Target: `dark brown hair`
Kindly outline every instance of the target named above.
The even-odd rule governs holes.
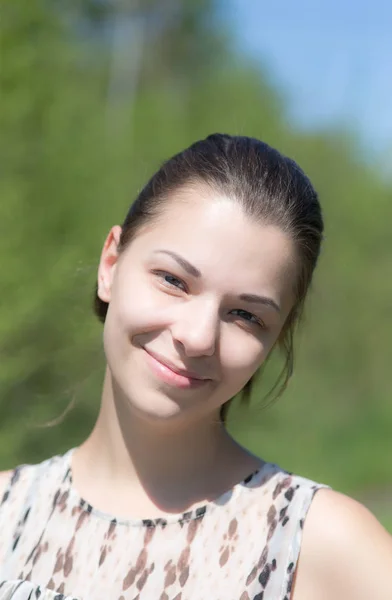
[[[123,251],[141,227],[157,218],[175,191],[188,185],[203,184],[239,203],[247,215],[256,220],[277,226],[292,237],[296,245],[298,274],[296,284],[296,301],[284,325],[278,341],[285,358],[284,366],[277,381],[269,395],[279,389],[276,396],[280,395],[287,385],[293,370],[293,335],[295,326],[302,312],[304,302],[320,252],[323,230],[323,220],[317,195],[309,180],[296,163],[265,143],[255,138],[222,134],[213,134],[189,147],[166,161],[147,183],[131,206],[124,221],[118,251]],[[95,311],[100,321],[105,322],[108,305],[95,293]],[[244,398],[249,398],[253,381],[253,377],[243,389]],[[222,407],[221,416],[224,421],[229,403]]]

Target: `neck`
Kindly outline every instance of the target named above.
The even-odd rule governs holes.
[[[166,512],[181,512],[201,500],[212,499],[236,483],[239,478],[244,477],[260,462],[250,455],[231,438],[216,414],[206,420],[186,425],[173,426],[166,423],[156,423],[135,415],[123,399],[114,393],[110,373],[106,371],[101,410],[95,427],[89,438],[78,450],[74,460],[74,479],[79,488],[83,487],[84,497],[88,500],[87,494],[102,498],[103,489],[117,490],[122,498],[132,499],[133,512],[144,513],[143,506],[151,504]],[[103,487],[99,492],[99,481]]]

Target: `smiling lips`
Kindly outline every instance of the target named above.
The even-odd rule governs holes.
[[[179,368],[174,365],[165,358],[158,354],[144,348],[145,349],[148,362],[154,373],[159,379],[172,386],[184,389],[199,387],[207,383],[210,379],[197,374],[191,371]]]

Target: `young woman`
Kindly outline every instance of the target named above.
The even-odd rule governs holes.
[[[291,371],[293,329],[300,314],[319,254],[323,225],[318,198],[308,179],[295,163],[263,143],[252,138],[211,135],[172,158],[153,176],[131,207],[122,227],[113,226],[104,245],[98,271],[96,310],[104,325],[104,345],[107,361],[100,415],[90,437],[78,448],[34,466],[23,466],[2,476],[3,493],[0,514],[0,600],[59,600],[67,597],[82,600],[367,600],[392,598],[392,538],[363,506],[329,488],[289,473],[252,455],[232,439],[225,429],[225,413],[231,398],[243,390],[248,392],[255,373],[277,345],[286,353],[287,380]]]

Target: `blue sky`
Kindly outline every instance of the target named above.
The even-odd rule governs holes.
[[[303,126],[324,125],[330,122],[346,122],[361,134],[365,143],[374,151],[392,150],[392,0],[228,0],[222,3],[222,12],[231,23],[239,48],[264,64],[272,81],[286,92],[290,116]]]

